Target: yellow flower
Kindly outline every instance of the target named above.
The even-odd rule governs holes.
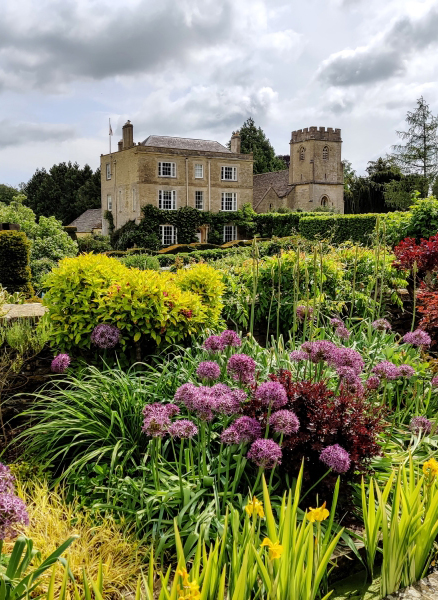
[[[187,586],[189,582],[188,579],[188,573],[186,569],[184,567],[183,569],[179,569],[177,572],[177,575],[181,576],[183,580],[183,585],[186,586]]]
[[[328,518],[330,513],[329,512],[325,507],[326,507],[326,502],[324,502],[322,506],[318,508],[309,508],[309,512],[307,514],[307,519],[311,522],[319,521],[319,522],[324,520]]]
[[[186,569],[184,568],[177,571],[177,575],[181,576],[183,580],[183,590],[178,586],[178,600],[199,600],[201,596],[198,583],[195,581],[189,582],[189,576]]]
[[[423,471],[425,475],[430,477],[431,478],[432,478],[438,475],[438,462],[433,458],[430,459],[424,463],[423,467]]]
[[[264,513],[263,504],[254,496],[251,502],[250,502],[245,506],[245,510],[248,514],[250,516],[258,515],[261,519],[265,516]]]
[[[273,543],[270,539],[266,537],[263,541],[261,545],[261,547],[268,547],[269,555],[270,560],[276,559],[280,557],[283,551],[283,546],[281,545],[277,542]]]

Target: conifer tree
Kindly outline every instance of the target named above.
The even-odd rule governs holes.
[[[241,153],[253,153],[253,173],[257,174],[287,169],[285,162],[280,158],[275,155],[274,149],[263,131],[260,127],[257,128],[251,116],[244,123],[240,129],[241,143]],[[231,147],[229,142],[228,147]]]

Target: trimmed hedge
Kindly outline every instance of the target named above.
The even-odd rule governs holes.
[[[0,232],[0,284],[7,289],[10,294],[17,292],[23,293],[26,297],[31,297],[35,294],[31,284],[30,255],[30,242],[25,233],[21,231],[8,230],[4,230]]]
[[[312,217],[306,216],[301,218],[299,224],[299,233],[308,239],[312,240],[329,238],[333,244],[339,244],[348,241],[359,243],[366,245],[370,244],[373,233],[375,229],[378,214],[352,214],[350,215],[338,215],[328,216],[322,215],[317,217],[313,216]]]
[[[256,227],[257,232],[262,238],[285,237],[299,231],[299,225],[300,221],[303,217],[316,215],[312,212],[292,212],[290,213],[261,213],[257,214],[253,217]]]

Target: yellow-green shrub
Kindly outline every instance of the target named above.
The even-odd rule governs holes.
[[[147,347],[157,344],[177,342],[207,326],[217,323],[222,307],[221,297],[223,289],[222,276],[211,267],[201,264],[174,274],[127,268],[116,259],[101,255],[86,254],[62,260],[57,268],[48,276],[47,283],[48,290],[44,297],[44,303],[49,309],[48,316],[53,326],[52,343],[57,349],[74,353],[77,349],[86,350],[91,347],[91,334],[96,324],[105,323],[116,325],[121,331],[120,351],[128,352],[136,341]]]

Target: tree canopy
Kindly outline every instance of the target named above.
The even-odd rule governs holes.
[[[351,164],[348,160],[343,161],[344,167],[344,189],[345,211],[347,213],[387,212],[393,210],[386,200],[386,187],[388,183],[400,180],[403,176],[390,155],[385,157],[381,157],[374,161],[369,161],[367,169],[368,176],[357,176]]]
[[[19,194],[19,190],[11,186],[4,184],[0,184],[0,202],[6,204],[10,204],[13,198]]]
[[[88,164],[81,168],[77,163],[63,162],[55,165],[48,171],[43,168],[36,171],[29,181],[22,186],[22,191],[27,197],[26,204],[33,210],[37,217],[43,216],[47,217],[54,216],[66,226],[70,223],[87,209],[97,208],[101,207],[100,178],[100,168],[94,172]]]
[[[240,129],[241,143],[241,153],[253,153],[253,173],[256,174],[283,170],[287,168],[286,164],[281,158],[276,156],[273,147],[263,131],[260,127],[257,128],[251,116],[244,123]],[[230,147],[230,141],[227,146]]]

